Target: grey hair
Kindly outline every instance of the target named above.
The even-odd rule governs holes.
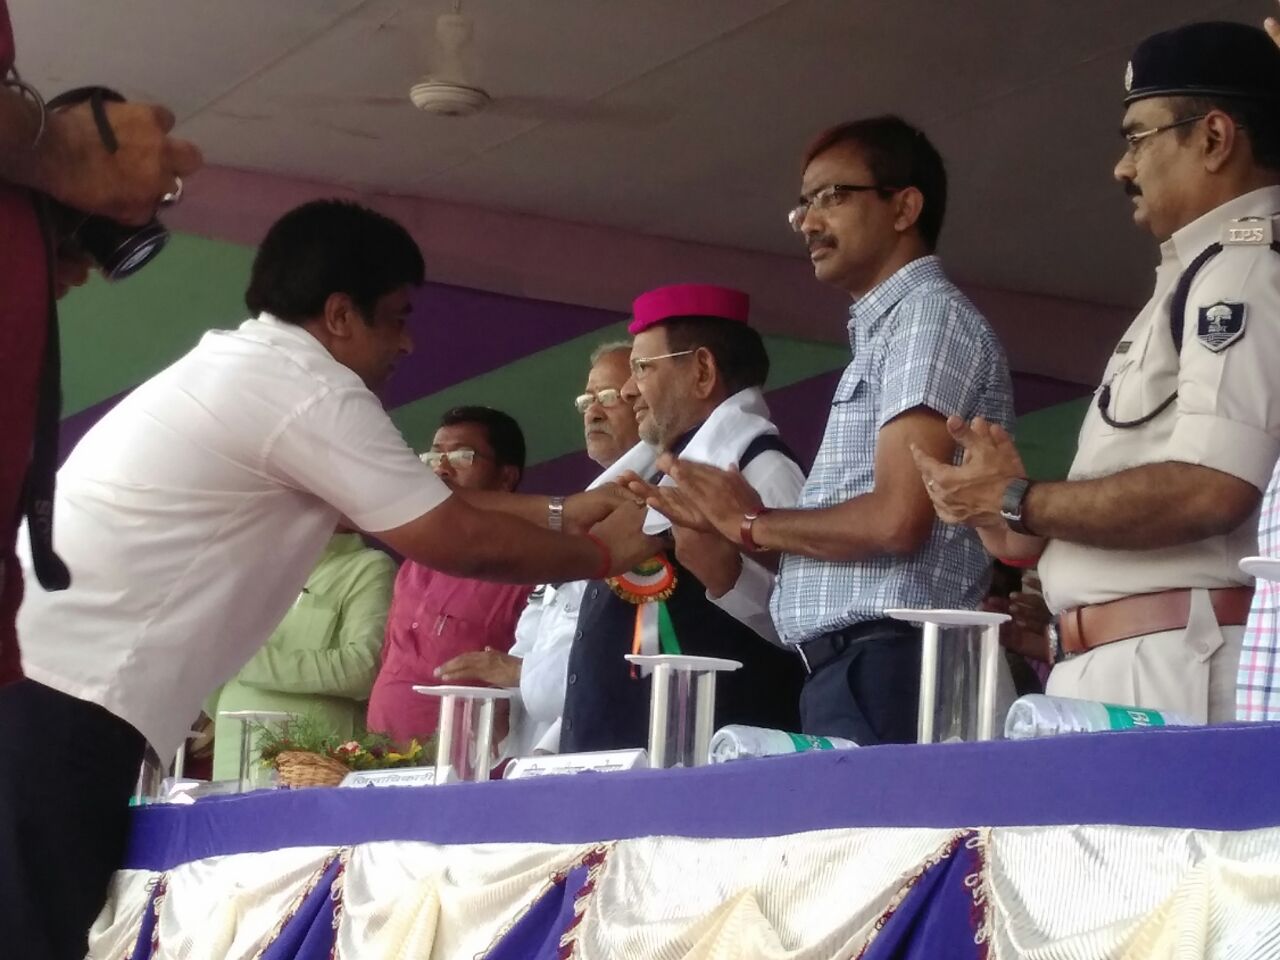
[[[604,356],[615,352],[626,351],[630,353],[632,346],[631,342],[626,340],[618,340],[603,343],[599,345],[592,351],[589,361],[590,366],[594,367]]]

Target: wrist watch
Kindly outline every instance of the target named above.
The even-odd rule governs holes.
[[[1031,531],[1024,522],[1023,513],[1025,498],[1032,483],[1026,478],[1015,478],[1008,483],[1003,494],[1000,510],[1000,514],[1010,529],[1019,534],[1032,535]]]
[[[561,496],[549,497],[548,508],[547,526],[551,530],[557,532],[563,532],[563,518],[565,498]]]

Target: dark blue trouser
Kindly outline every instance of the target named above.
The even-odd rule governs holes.
[[[801,695],[802,732],[815,735],[844,737],[863,745],[916,742],[921,652],[921,633],[918,627],[894,620],[879,620],[857,625],[841,633],[851,638],[847,648],[806,678]]]

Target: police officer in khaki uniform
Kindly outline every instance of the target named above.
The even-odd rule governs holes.
[[[1205,722],[1233,719],[1236,669],[1252,590],[1237,562],[1255,549],[1258,503],[1280,451],[1280,247],[1273,219],[1280,211],[1280,52],[1262,30],[1232,23],[1197,23],[1155,35],[1140,43],[1126,72],[1125,150],[1113,173],[1134,203],[1134,219],[1162,241],[1154,294],[1116,347],[1080,433],[1078,452],[1066,482],[1031,483],[1007,433],[980,421],[949,424],[966,453],[962,466],[949,466],[919,452],[916,459],[941,518],[977,527],[991,553],[1009,559],[1039,558],[1046,601],[1055,615],[1060,660],[1048,680],[1049,694],[1181,711]]]

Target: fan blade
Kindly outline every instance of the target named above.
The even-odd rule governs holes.
[[[406,93],[398,96],[364,96],[302,95],[285,98],[277,98],[273,102],[290,110],[311,111],[322,109],[355,109],[368,107],[385,108],[403,108],[412,109],[406,86]]]
[[[587,123],[604,126],[638,128],[653,126],[670,118],[673,112],[639,105],[611,104],[598,101],[548,97],[496,95],[485,111],[510,118],[549,123]]]

